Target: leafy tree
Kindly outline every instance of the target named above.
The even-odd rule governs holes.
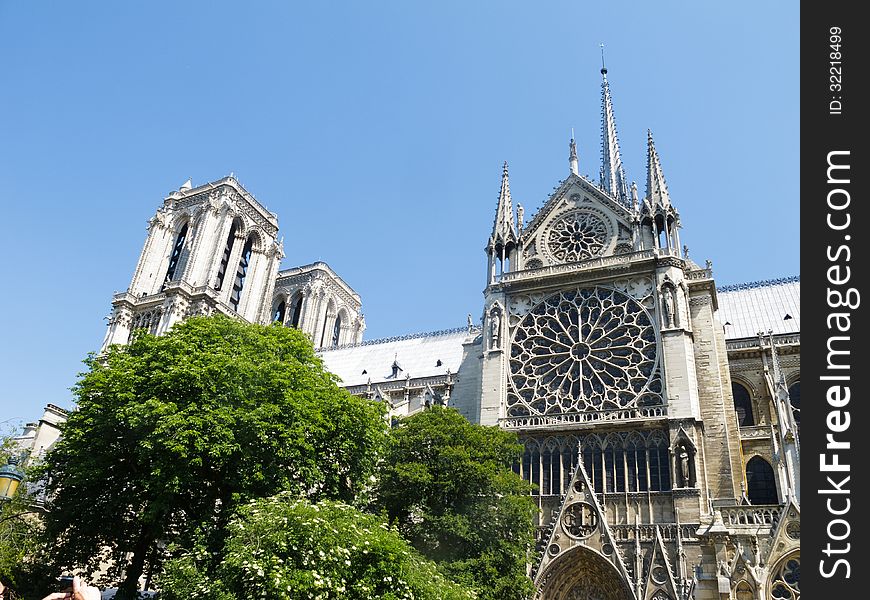
[[[45,570],[38,557],[41,547],[39,541],[43,523],[39,517],[40,512],[29,493],[28,473],[31,469],[26,464],[20,464],[16,467],[24,473],[24,479],[13,498],[0,501],[0,582],[8,589],[8,597],[18,597],[31,591],[32,583],[45,584]],[[10,457],[20,457],[20,448],[7,436],[0,446],[0,465],[5,465]]]
[[[445,578],[431,562],[419,556],[397,532],[386,525],[381,518],[361,512],[346,504],[330,501],[312,504],[289,493],[282,493],[272,497],[254,501],[241,508],[229,527],[230,534],[221,553],[223,559],[214,574],[209,575],[203,567],[210,559],[201,552],[187,552],[167,564],[165,575],[161,580],[162,594],[168,600],[239,600],[253,598],[272,600],[306,598],[360,600],[380,599],[455,600],[475,598],[473,594]]]
[[[88,371],[82,375],[74,389],[78,405],[63,428],[63,436],[47,456],[44,469],[49,495],[46,529],[54,562],[60,568],[80,567],[92,574],[104,560],[114,565],[104,582],[125,573],[117,599],[131,598],[143,573],[159,572],[161,549],[167,541],[189,548],[197,538],[211,551],[222,547],[227,524],[236,507],[250,499],[289,490],[314,500],[331,499],[353,502],[370,484],[386,436],[381,406],[353,396],[337,386],[334,376],[325,371],[308,338],[291,328],[245,324],[222,316],[189,318],[160,338],[139,332],[128,346],[110,348],[106,354],[87,358]]]
[[[527,597],[532,588],[526,569],[534,541],[533,515],[536,507],[529,495],[530,487],[512,471],[512,466],[521,456],[522,448],[515,435],[497,428],[471,424],[455,410],[435,407],[405,420],[392,432],[378,490],[378,500],[404,537],[425,556],[439,563],[443,572],[454,580],[473,587],[482,599],[521,599]]]

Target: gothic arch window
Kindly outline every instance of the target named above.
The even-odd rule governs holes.
[[[283,324],[284,322],[286,310],[286,300],[281,300],[279,304],[275,308],[272,321],[277,322]]]
[[[299,327],[301,317],[303,300],[303,296],[300,292],[294,298],[291,303],[289,325],[295,328]]]
[[[798,426],[800,426],[800,381],[797,381],[788,388],[789,400],[794,419]]]
[[[253,247],[254,238],[253,234],[248,236],[244,246],[242,252],[237,269],[234,283],[230,299],[230,303],[234,311],[238,311],[242,292],[247,277],[247,273],[250,263]]]
[[[739,426],[751,426],[755,424],[750,393],[742,384],[736,382],[732,382],[732,393]]]
[[[542,463],[542,485],[540,493],[543,495],[560,494],[559,467],[559,455],[555,441],[551,439],[544,444],[541,457]]]
[[[214,289],[221,290],[229,263],[232,251],[239,228],[239,220],[235,219],[232,224],[224,248],[221,261],[215,282]]]
[[[778,498],[775,480],[774,472],[770,464],[758,455],[749,460],[746,466],[747,492],[748,497],[751,504],[761,505],[778,503]]]
[[[735,590],[735,594],[736,600],[754,600],[756,596],[753,589],[747,581],[743,580],[737,586]]]
[[[800,554],[796,553],[786,557],[774,570],[771,582],[770,597],[775,600],[800,600],[800,589],[799,585],[800,575]]]
[[[649,482],[651,491],[662,491],[671,489],[670,477],[669,456],[666,442],[661,436],[653,435],[648,443],[648,460]]]
[[[333,348],[339,345],[341,335],[342,319],[342,313],[336,316],[335,321],[333,327],[331,345]]]
[[[176,273],[184,247],[188,231],[188,223],[184,223],[177,235],[170,259],[169,264],[165,278],[164,283],[172,281],[175,277]]]

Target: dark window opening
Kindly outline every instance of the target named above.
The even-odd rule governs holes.
[[[242,292],[245,282],[252,252],[253,238],[249,237],[244,246],[237,270],[232,292],[230,300],[233,310],[238,311]]]
[[[797,382],[791,385],[788,390],[790,403],[794,419],[799,428],[800,424],[800,382]]]
[[[170,259],[169,265],[164,282],[164,284],[174,279],[176,271],[184,246],[185,241],[188,230],[188,224],[185,223],[178,234]]]
[[[273,322],[278,322],[283,324],[285,316],[286,306],[285,301],[281,301],[277,307],[273,316]]]
[[[339,345],[341,331],[341,327],[342,321],[340,316],[336,316],[332,334],[332,346],[335,347]]]
[[[751,426],[755,424],[752,406],[752,401],[748,390],[742,385],[738,383],[732,382],[732,393],[739,426]]]
[[[299,294],[294,300],[291,305],[290,320],[290,326],[298,329],[300,321],[302,308],[303,296]]]
[[[219,291],[222,287],[225,276],[234,244],[238,227],[237,223],[234,222],[231,227],[225,246],[217,277],[214,288]]]
[[[746,465],[747,494],[751,504],[777,504],[778,500],[774,472],[771,466],[767,461],[760,457],[756,456],[751,459]]]

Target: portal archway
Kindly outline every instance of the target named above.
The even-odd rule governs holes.
[[[590,548],[579,546],[567,551],[548,565],[540,580],[540,591],[535,599],[542,600],[631,600],[633,596],[627,582],[614,565],[603,556]]]

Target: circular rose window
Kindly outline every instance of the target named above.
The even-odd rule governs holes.
[[[546,244],[550,253],[558,262],[575,262],[599,256],[602,252],[608,239],[608,227],[602,219],[593,213],[578,210],[570,212],[554,222],[546,233]]]
[[[644,406],[661,404],[661,384],[657,374],[657,339],[650,314],[638,301],[614,289],[593,288],[556,293],[535,306],[518,324],[511,344],[510,375],[511,387],[508,394],[507,416],[511,417],[626,408],[640,404]]]

